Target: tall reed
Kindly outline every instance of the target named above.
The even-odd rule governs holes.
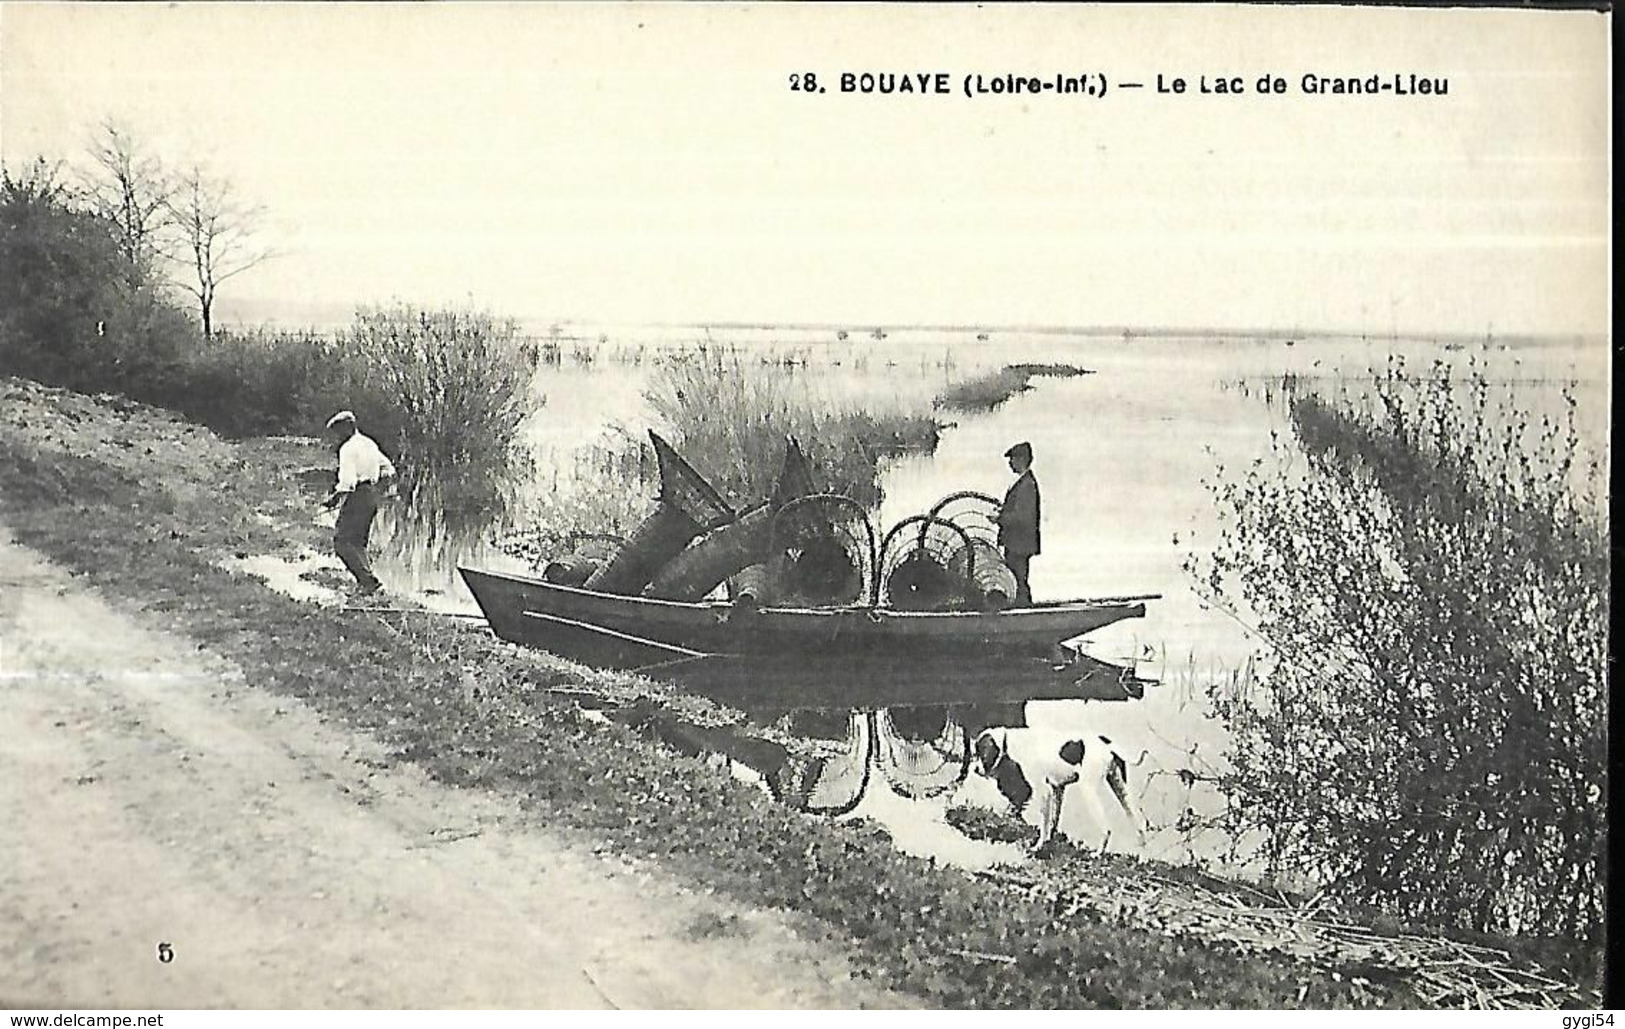
[[[818,373],[796,362],[753,360],[733,349],[703,345],[661,365],[645,393],[653,408],[674,433],[684,455],[715,484],[749,503],[769,495],[782,460],[785,435],[795,435],[811,460],[822,490],[846,494],[872,508],[880,502],[879,474],[884,458],[908,452],[932,452],[937,444],[939,428],[927,410],[917,410],[901,397],[860,407],[821,388]]]

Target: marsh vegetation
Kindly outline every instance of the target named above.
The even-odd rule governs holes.
[[[1209,483],[1223,526],[1211,555],[1190,564],[1202,592],[1240,617],[1266,646],[1255,675],[1213,693],[1216,713],[1233,737],[1219,786],[1229,802],[1220,819],[1234,836],[1253,839],[1270,868],[1295,870],[1326,889],[1413,919],[1470,928],[1598,940],[1602,929],[1609,579],[1602,462],[1582,441],[1572,387],[1558,387],[1559,410],[1542,414],[1478,365],[1434,365],[1421,375],[1394,361],[1367,380],[1318,382],[1286,376],[1271,391],[1289,426],[1264,458],[1239,470],[1221,470]]]
[[[936,406],[949,410],[990,412],[1016,395],[1032,388],[1032,379],[1039,377],[1061,378],[1089,374],[1089,370],[1069,364],[1057,363],[1024,363],[1008,365],[953,383],[936,397]]]
[[[909,373],[931,377],[947,373],[942,356],[921,357],[899,384],[897,360],[870,361],[861,351],[768,342],[745,346],[698,341],[625,342],[543,343],[543,367],[535,388],[550,397],[530,440],[538,473],[525,498],[524,531],[506,538],[511,550],[527,555],[584,533],[624,534],[646,514],[656,491],[655,464],[644,430],[657,427],[708,480],[741,507],[767,498],[783,463],[785,437],[795,437],[810,461],[818,489],[849,495],[873,511],[881,504],[888,464],[905,455],[930,455],[943,429],[932,411],[928,389],[914,387]],[[620,393],[600,396],[610,386]]]
[[[734,349],[701,347],[661,365],[646,390],[653,413],[674,430],[682,449],[711,474],[716,483],[740,497],[754,501],[769,495],[781,461],[785,436],[796,437],[823,481],[817,484],[824,491],[844,494],[873,509],[881,499],[881,461],[903,453],[932,453],[937,443],[939,428],[929,411],[913,410],[901,396],[890,397],[890,403],[860,402],[830,389],[815,372],[798,365],[753,360]]]

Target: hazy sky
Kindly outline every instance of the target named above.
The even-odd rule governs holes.
[[[1592,12],[1256,8],[575,6],[437,5],[6,5],[0,6],[0,151],[13,169],[40,154],[82,163],[92,126],[111,115],[170,162],[204,161],[270,210],[265,236],[286,254],[223,287],[222,310],[303,319],[393,297],[426,303],[468,299],[521,317],[630,322],[1008,323],[1597,332],[1609,326],[1609,20]],[[961,77],[973,73],[1105,73],[1107,97],[962,96]],[[1449,77],[1446,97],[1309,97],[1298,90],[1303,74]],[[947,71],[953,96],[841,95],[840,71]],[[1243,75],[1249,92],[1237,98],[1193,94],[1201,73]],[[1119,88],[1118,82],[1186,76],[1193,92],[1179,97]],[[1286,97],[1251,93],[1264,71],[1287,78]],[[789,75],[812,70],[829,93],[791,92]]]

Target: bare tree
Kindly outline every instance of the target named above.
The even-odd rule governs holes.
[[[98,126],[90,146],[94,166],[87,182],[86,195],[94,211],[115,226],[118,246],[129,267],[131,285],[145,279],[171,216],[170,202],[175,190],[173,179],[156,157],[146,154],[132,133],[109,118]]]
[[[177,243],[174,259],[189,270],[180,283],[199,303],[204,336],[212,336],[212,310],[219,285],[275,256],[275,251],[256,240],[264,208],[242,202],[229,181],[215,177],[195,166],[181,178],[167,205]]]

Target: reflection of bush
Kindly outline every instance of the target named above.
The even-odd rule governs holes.
[[[1299,871],[1399,914],[1479,929],[1600,938],[1603,890],[1606,631],[1608,608],[1607,530],[1590,498],[1569,395],[1567,420],[1536,419],[1512,400],[1496,400],[1481,368],[1455,379],[1442,365],[1426,378],[1412,376],[1397,362],[1376,380],[1366,402],[1283,384],[1297,445],[1277,443],[1278,466],[1263,464],[1213,487],[1225,525],[1211,561],[1192,568],[1210,593],[1250,617],[1273,650],[1254,687],[1215,693],[1216,709],[1235,737],[1226,779],[1232,829],[1265,833],[1265,855],[1277,870]]]

